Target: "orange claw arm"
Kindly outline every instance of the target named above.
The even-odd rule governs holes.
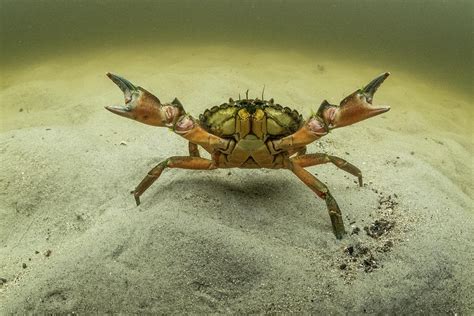
[[[188,115],[183,115],[177,122],[174,127],[174,131],[178,134],[192,143],[202,146],[205,150],[211,153],[215,152],[216,149],[220,149],[224,150],[228,148],[229,144],[229,140],[224,139],[210,133],[203,129],[195,120],[195,119]]]
[[[150,125],[168,127],[181,136],[185,138],[194,144],[202,146],[206,150],[212,154],[217,149],[227,149],[229,145],[229,141],[209,133],[202,128],[191,116],[187,115],[181,103],[176,98],[170,103],[162,104],[158,98],[143,88],[134,85],[126,79],[107,72],[107,76],[121,89],[124,94],[125,100],[125,105],[108,106],[105,108],[115,114],[141,122]]]
[[[280,150],[287,151],[291,149],[303,147],[313,142],[318,139],[327,134],[325,126],[317,116],[313,116],[298,130],[294,133],[278,140],[274,140],[273,143],[274,149],[278,151]]]
[[[272,141],[275,151],[281,150],[286,151],[296,149],[304,146],[316,140],[325,135],[332,129],[349,125],[386,112],[391,109],[388,106],[376,107],[372,105],[374,94],[390,73],[387,72],[380,75],[374,79],[362,89],[357,90],[342,100],[339,106],[333,105],[324,100],[317,113],[311,117],[299,130],[294,133],[279,140]]]

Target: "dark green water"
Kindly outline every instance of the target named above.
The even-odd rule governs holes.
[[[291,49],[328,54],[337,54],[341,58],[377,66],[384,70],[396,68],[417,73],[444,88],[455,89],[464,93],[470,93],[472,82],[472,35],[473,1],[224,1],[31,1],[12,1],[0,0],[0,53],[2,69],[20,67],[59,55],[76,54],[92,49],[107,49],[111,47],[136,47],[138,55],[142,44],[157,43],[164,51],[167,45],[220,43],[238,48],[256,47],[262,50],[284,50]]]

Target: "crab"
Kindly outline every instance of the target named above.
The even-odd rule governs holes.
[[[297,111],[277,104],[273,99],[265,100],[262,92],[262,98],[249,99],[247,90],[246,99],[231,100],[207,110],[196,119],[187,113],[180,101],[176,98],[169,103],[162,103],[156,96],[144,89],[117,75],[107,73],[108,77],[124,92],[125,104],[104,107],[112,113],[153,126],[167,127],[188,141],[189,155],[169,157],[152,168],[145,177],[132,192],[138,207],[142,195],[161,175],[166,168],[174,168],[204,170],[211,170],[219,168],[257,168],[286,169],[291,171],[326,203],[333,231],[337,239],[341,239],[345,233],[344,224],[341,211],[336,201],[326,185],[304,168],[316,165],[330,163],[358,178],[358,185],[362,186],[362,173],[357,167],[341,158],[323,153],[306,153],[307,145],[326,135],[333,129],[343,127],[389,111],[389,106],[376,107],[372,105],[374,93],[390,74],[386,72],[378,76],[363,88],[357,90],[342,100],[339,105],[334,105],[324,100],[317,111],[305,120]],[[199,146],[210,154],[210,159],[200,157]]]

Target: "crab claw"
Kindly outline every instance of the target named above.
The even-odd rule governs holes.
[[[134,86],[131,82],[124,78],[120,77],[120,76],[109,73],[105,74],[121,89],[124,94],[125,100],[125,104],[127,104],[132,101],[134,94],[139,94],[139,92],[138,88]]]
[[[390,106],[376,107],[372,106],[373,96],[379,87],[390,74],[389,71],[380,75],[373,80],[362,89],[357,90],[353,93],[342,100],[339,106],[329,104],[327,101],[323,101],[323,102],[318,110],[317,114],[324,122],[328,129],[331,129],[346,126],[386,112],[390,110]]]
[[[172,126],[172,124],[176,119],[184,111],[181,104],[177,105],[177,99],[171,104],[162,105],[158,98],[146,90],[138,86],[136,86],[126,79],[107,72],[107,76],[121,89],[124,94],[125,100],[125,104],[123,105],[105,106],[106,109],[115,114],[141,122],[149,125],[158,126]]]

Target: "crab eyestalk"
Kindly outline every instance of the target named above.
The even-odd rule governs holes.
[[[170,104],[162,104],[158,98],[143,88],[134,85],[129,81],[119,76],[107,72],[107,76],[121,89],[124,94],[125,100],[125,104],[123,105],[105,106],[106,109],[115,114],[138,121],[145,124],[156,126],[160,126],[173,127],[178,120],[185,112],[181,104],[178,99],[174,99]]]
[[[323,102],[318,110],[317,114],[322,120],[328,129],[332,129],[353,124],[366,119],[386,112],[390,110],[389,106],[376,107],[372,105],[374,95],[377,90],[384,81],[390,74],[389,71],[380,75],[373,80],[362,89],[357,90],[342,100],[339,106],[332,105],[325,100]]]

